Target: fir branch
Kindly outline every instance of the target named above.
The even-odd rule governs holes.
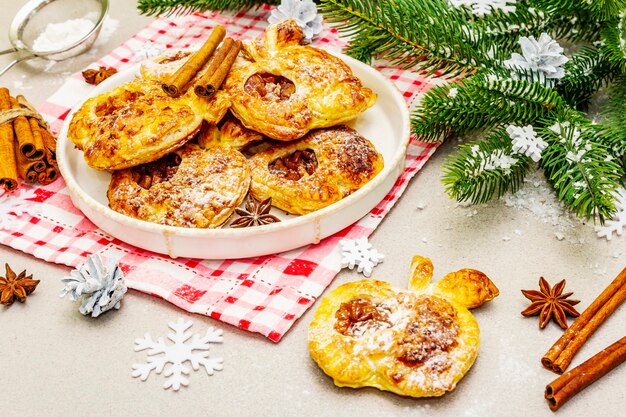
[[[603,41],[602,53],[615,65],[622,67],[623,72],[626,62],[626,13],[622,13],[619,18],[609,22],[602,28],[601,33]]]
[[[448,134],[466,135],[480,129],[486,129],[505,124],[530,124],[539,119],[546,118],[552,113],[563,110],[566,105],[556,91],[541,84],[521,79],[499,78],[489,73],[481,73],[453,85],[437,86],[426,93],[412,115],[412,124],[414,132],[422,139],[429,141],[441,140]],[[453,89],[455,94],[449,93]]]
[[[604,131],[602,137],[604,143],[609,149],[612,155],[621,166],[622,170],[622,175],[626,175],[626,77],[622,76],[613,83],[609,91],[609,101],[607,106],[603,113],[605,118],[604,125]]]
[[[382,1],[360,0],[321,0],[319,8],[329,23],[336,25],[341,33],[352,38],[347,51],[350,54],[362,55],[363,50],[371,50],[376,57],[388,60],[393,64],[416,70],[425,70],[432,73],[438,70],[444,74],[453,76],[475,72],[480,64],[490,59],[490,44],[483,40],[483,35],[478,31],[474,30],[460,12],[447,6],[446,2],[439,0],[424,0],[420,1],[408,0]]]
[[[550,121],[544,119],[544,125],[549,127],[540,128],[538,132],[549,145],[542,153],[541,165],[544,170],[549,181],[556,191],[559,199],[568,206],[580,217],[598,219],[602,224],[607,219],[611,218],[615,211],[615,193],[619,186],[619,167],[614,161],[607,158],[608,150],[604,145],[599,130],[582,114],[571,109],[558,116],[555,123],[550,126]]]
[[[495,197],[499,197],[509,191],[516,192],[522,184],[530,163],[530,158],[522,154],[513,153],[510,138],[504,129],[500,128],[493,131],[482,141],[468,143],[460,146],[458,153],[447,160],[443,167],[443,176],[442,181],[448,194],[460,202],[469,201],[473,204],[484,203]]]
[[[529,2],[536,7],[540,8],[551,14],[566,16],[572,16],[572,14],[581,15],[587,15],[596,20],[606,20],[617,17],[621,11],[626,8],[626,0],[530,0]]]
[[[595,92],[602,87],[607,85],[616,75],[620,69],[600,50],[595,45],[582,48],[574,54],[564,66],[565,70],[565,75],[559,82],[557,90],[566,101],[572,106],[578,108],[585,108]]]
[[[138,9],[141,14],[150,16],[154,15],[158,16],[161,15],[166,16],[188,14],[210,10],[233,10],[248,9],[258,7],[263,4],[279,4],[281,0],[138,0]]]

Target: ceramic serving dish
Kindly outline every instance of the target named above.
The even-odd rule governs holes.
[[[410,136],[410,122],[408,108],[399,90],[379,72],[367,65],[344,55],[339,55],[352,69],[365,85],[377,93],[378,97],[376,104],[353,121],[349,125],[371,141],[384,158],[384,168],[376,177],[355,193],[325,208],[303,216],[287,215],[274,207],[272,213],[281,218],[281,222],[262,226],[240,229],[226,227],[219,229],[202,229],[165,226],[135,219],[111,210],[108,206],[106,194],[110,178],[110,173],[94,170],[86,165],[82,151],[77,150],[67,137],[67,129],[73,114],[82,104],[77,105],[67,117],[58,138],[57,155],[60,170],[66,182],[73,202],[91,221],[108,234],[137,247],[174,257],[187,257],[209,259],[229,259],[250,257],[282,252],[320,241],[357,221],[378,204],[390,190],[398,177],[403,172],[406,151]],[[119,73],[100,84],[93,91],[92,96],[100,94],[133,79],[138,74],[139,64]]]

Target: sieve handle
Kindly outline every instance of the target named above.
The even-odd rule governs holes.
[[[11,61],[8,65],[1,69],[0,70],[0,76],[1,76],[18,63],[22,61],[30,59],[35,58],[35,55],[26,55]]]
[[[7,53],[17,52],[17,48],[9,48],[9,49],[2,51],[0,51],[0,55],[9,54]]]

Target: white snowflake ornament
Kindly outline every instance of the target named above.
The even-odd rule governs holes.
[[[316,35],[322,31],[322,17],[317,12],[317,7],[313,0],[282,0],[280,5],[272,11],[268,20],[272,24],[276,23],[283,20],[294,19],[298,25],[302,28],[305,39],[309,41]]]
[[[148,357],[146,363],[133,365],[132,376],[145,381],[153,370],[158,374],[163,373],[166,379],[163,385],[164,390],[171,388],[175,391],[179,390],[181,386],[189,386],[188,376],[192,370],[185,362],[189,362],[192,368],[197,371],[201,366],[205,368],[208,375],[213,375],[215,371],[223,370],[223,358],[209,358],[210,343],[221,343],[223,339],[223,331],[209,326],[204,336],[187,332],[193,323],[180,318],[177,322],[169,323],[169,327],[175,332],[167,334],[167,338],[174,344],[167,344],[161,336],[155,341],[147,332],[143,337],[135,340],[134,351],[142,351],[148,349]]]
[[[11,193],[0,193],[0,229],[6,229],[10,228],[14,225],[16,218],[25,214],[35,214],[39,211],[38,207],[34,206],[32,201],[27,201],[37,197],[33,189],[23,189],[25,188],[19,190],[19,194]]]
[[[481,18],[492,13],[494,10],[498,9],[506,13],[510,13],[516,11],[515,3],[516,5],[516,0],[449,0],[449,3],[458,8],[463,6],[470,9],[473,14]]]
[[[596,226],[595,229],[599,238],[603,237],[610,241],[613,235],[621,236],[626,226],[626,189],[623,188],[617,192],[616,206],[617,212],[611,220],[607,220],[603,226]]]
[[[341,267],[346,268],[347,267],[352,270],[356,265],[358,273],[362,273],[366,277],[370,277],[373,269],[377,264],[383,261],[384,255],[372,248],[366,237],[362,237],[354,240],[344,239],[339,241],[342,251]]]
[[[118,264],[113,258],[109,258],[107,265],[104,267],[101,257],[97,254],[87,256],[87,261],[79,268],[72,270],[69,277],[62,279],[65,287],[60,294],[60,298],[68,294],[72,302],[82,297],[82,302],[79,310],[82,315],[90,315],[94,318],[111,309],[119,309],[121,305],[121,300],[127,291],[127,287],[124,281],[123,274]]]
[[[563,66],[569,60],[563,53],[563,48],[553,39],[546,33],[542,33],[537,41],[534,36],[526,37],[520,37],[519,42],[523,54],[512,53],[511,59],[504,61],[504,65],[509,68],[530,72],[536,80],[552,85],[555,81],[563,77],[565,73]]]
[[[548,145],[542,138],[538,136],[531,125],[521,127],[513,125],[509,125],[506,130],[512,141],[512,151],[516,153],[523,154],[531,158],[533,161],[538,162],[541,158],[542,152]]]

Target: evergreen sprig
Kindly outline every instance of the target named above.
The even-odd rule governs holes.
[[[602,136],[603,141],[610,151],[612,156],[621,166],[621,175],[626,176],[626,103],[626,77],[622,76],[615,80],[609,91],[609,102],[603,113],[606,119],[604,126],[605,130]]]
[[[565,76],[561,79],[557,88],[562,97],[572,106],[578,108],[585,108],[594,93],[598,91],[601,87],[605,86],[619,73],[619,69],[615,62],[609,59],[603,51],[594,46],[586,46],[577,51],[565,65]]]
[[[138,0],[138,9],[141,13],[149,16],[156,15],[161,15],[165,16],[185,14],[209,10],[233,10],[248,9],[257,7],[263,4],[279,4],[281,0]]]
[[[442,140],[448,134],[466,135],[509,123],[528,124],[540,119],[549,117],[549,113],[563,110],[566,104],[554,90],[538,83],[522,79],[500,78],[486,71],[452,85],[437,86],[427,92],[412,114],[412,124],[414,132],[422,139],[429,141]]]
[[[582,114],[571,110],[557,118],[554,124],[543,121],[545,127],[537,130],[549,146],[543,151],[540,163],[549,181],[557,193],[558,198],[575,212],[578,216],[588,218],[597,218],[602,224],[615,213],[614,196],[620,184],[620,168],[614,161],[607,158],[609,151],[599,136],[603,134]]]
[[[450,157],[444,165],[442,181],[449,195],[459,201],[468,201],[473,204],[484,203],[495,197],[499,197],[510,191],[515,192],[520,188],[531,161],[529,157],[513,152],[511,141],[505,129],[500,128],[492,131],[484,140],[471,142],[461,145],[457,154]]]
[[[347,50],[348,54],[360,56],[363,50],[371,50],[376,58],[385,59],[396,65],[417,70],[424,70],[430,73],[439,71],[444,75],[453,76],[475,72],[481,63],[487,61],[487,57],[493,54],[491,46],[487,41],[487,36],[477,29],[456,9],[448,7],[446,2],[439,0],[424,0],[420,1],[406,0],[382,1],[358,0],[320,0],[320,11],[325,14],[327,22],[336,26],[340,32],[351,39]]]

